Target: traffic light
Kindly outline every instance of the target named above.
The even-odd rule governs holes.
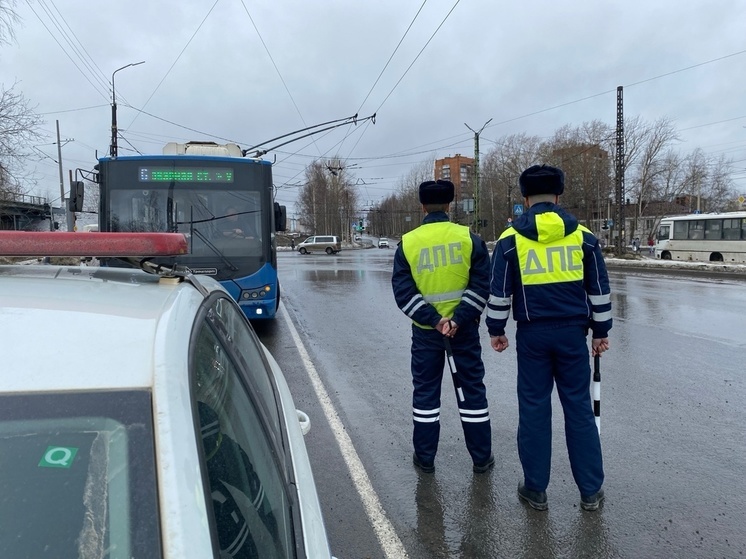
[[[71,212],[80,212],[83,210],[84,190],[84,183],[81,181],[74,181],[71,186],[70,196],[68,202],[68,207]]]

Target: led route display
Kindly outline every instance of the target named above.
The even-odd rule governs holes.
[[[232,168],[192,167],[139,167],[139,182],[189,182],[212,183],[233,183],[234,171]]]

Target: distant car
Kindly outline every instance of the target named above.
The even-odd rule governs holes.
[[[360,235],[355,235],[354,237],[354,241],[358,242],[362,240]]]
[[[4,231],[0,233],[0,256],[41,256],[40,251],[53,251],[52,256],[133,256],[155,275],[138,269],[45,265],[0,265],[0,323],[4,363],[17,365],[14,371],[5,366],[0,391],[0,485],[5,513],[0,528],[0,557],[106,557],[172,559],[190,557],[332,557],[302,433],[310,427],[307,416],[296,410],[283,373],[231,296],[212,277],[147,265],[146,256],[172,256],[188,249],[185,236],[177,234],[117,233],[23,233]],[[139,236],[136,248],[128,239]]]
[[[383,237],[380,237],[378,243],[378,248],[389,248],[389,242],[387,238]]]
[[[305,254],[316,251],[323,251],[330,255],[337,253],[341,250],[341,241],[338,236],[328,235],[318,235],[309,237],[297,245],[298,253]]]

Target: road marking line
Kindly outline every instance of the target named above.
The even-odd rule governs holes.
[[[309,355],[306,350],[283,302],[279,305],[307,372],[312,385],[326,416],[367,514],[386,557],[392,559],[403,559],[409,557],[393,526],[388,519],[373,487],[368,475],[338,414]]]

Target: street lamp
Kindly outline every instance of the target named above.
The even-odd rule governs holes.
[[[481,128],[478,132],[472,129],[468,124],[464,123],[467,128],[474,133],[474,146],[475,144],[474,153],[475,154],[474,161],[474,196],[475,202],[474,206],[475,222],[474,230],[478,235],[479,233],[481,225],[479,201],[480,192],[479,191],[479,136],[486,126],[491,122],[492,118],[490,118]]]
[[[112,74],[112,81],[111,79],[112,87],[112,137],[111,141],[110,154],[113,158],[117,157],[117,130],[116,107],[114,76],[119,71],[132,66],[143,64],[146,61],[141,61],[136,63],[131,63],[115,70]]]

